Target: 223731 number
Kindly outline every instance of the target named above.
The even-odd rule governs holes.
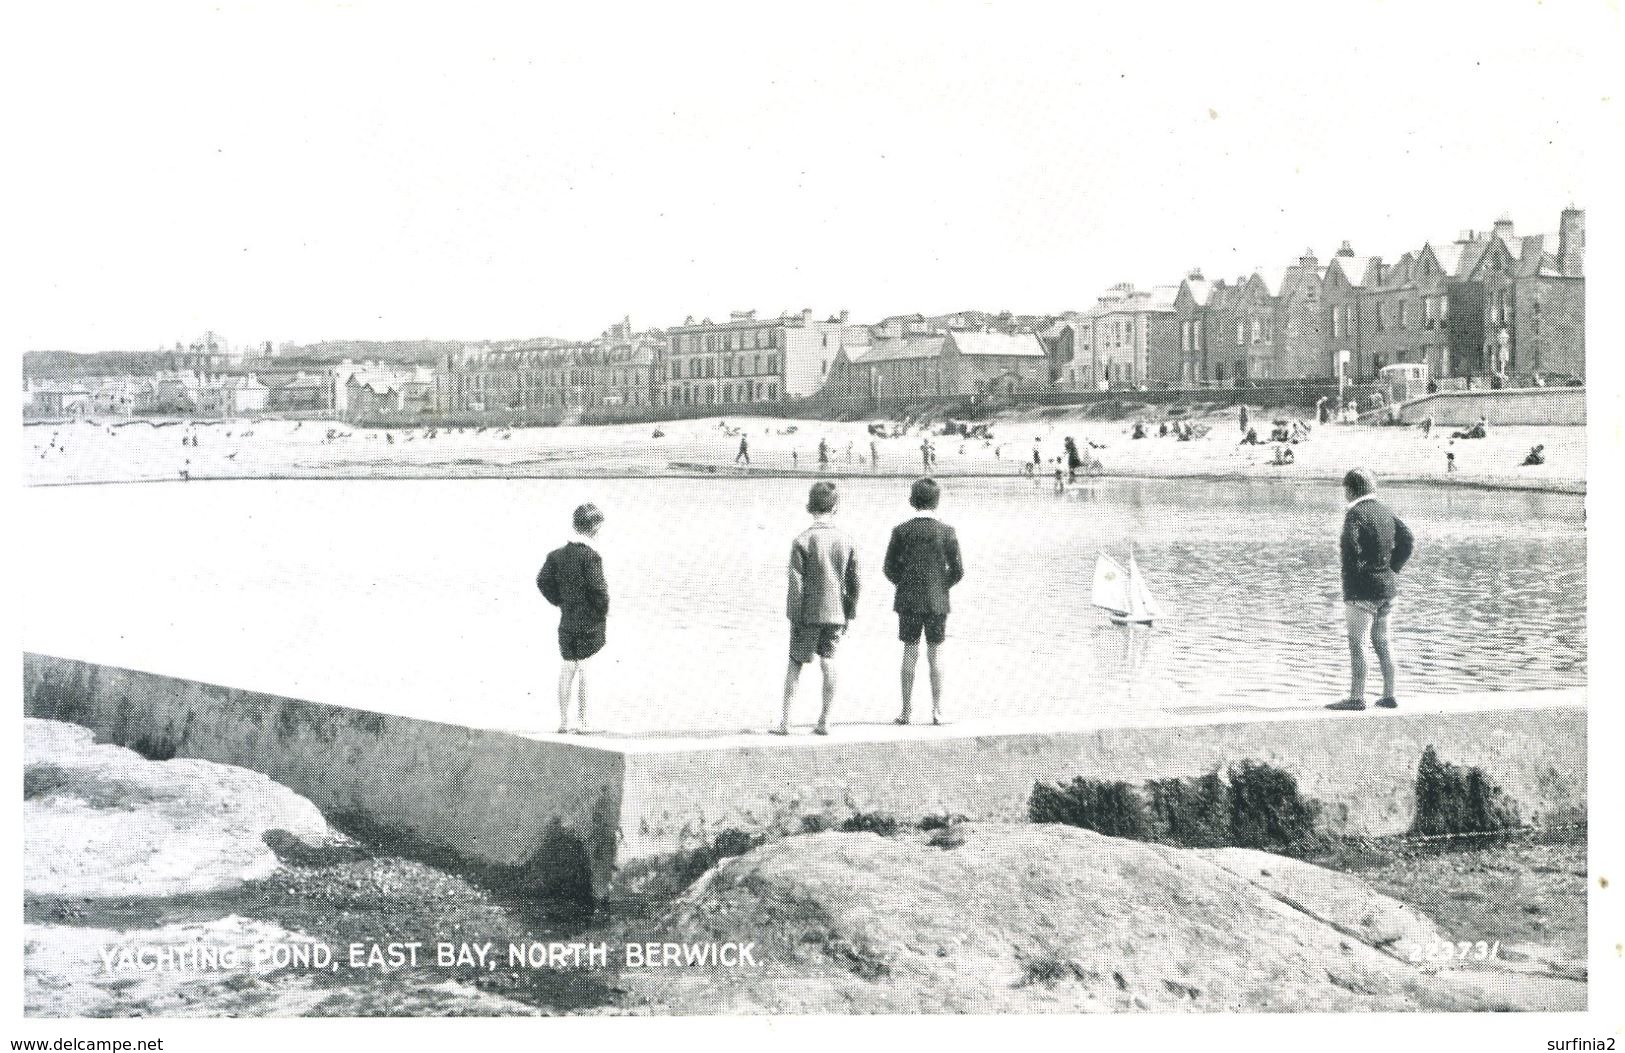
[[[1413,944],[1410,949],[1410,960],[1417,963],[1442,963],[1473,961],[1487,961],[1500,955],[1500,941],[1481,941],[1435,941]]]

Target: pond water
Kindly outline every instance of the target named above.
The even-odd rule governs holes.
[[[791,538],[805,525],[806,480],[613,480],[236,482],[32,489],[24,497],[30,560],[23,573],[25,647],[239,686],[485,726],[552,729],[556,613],[535,593],[534,576],[547,551],[567,538],[570,509],[595,500],[609,517],[600,545],[613,598],[609,645],[592,671],[596,724],[615,731],[717,731],[766,727],[775,717],[785,657],[784,568]],[[940,515],[959,530],[967,568],[949,623],[949,701],[958,717],[1056,718],[1148,710],[1304,706],[1338,698],[1347,674],[1335,546],[1343,505],[1335,485],[1106,479],[1058,495],[1024,480],[946,480]],[[1584,686],[1587,677],[1584,498],[1562,495],[1393,486],[1382,494],[1418,535],[1393,621],[1403,696]],[[896,713],[897,626],[880,563],[891,526],[910,514],[904,482],[845,480],[838,520],[855,537],[865,576],[860,615],[843,644],[839,722],[883,722]],[[1125,559],[1130,544],[1169,618],[1150,629],[1114,627],[1088,600],[1097,552]],[[816,715],[816,672],[808,671],[801,716]],[[929,699],[922,669],[917,705]]]

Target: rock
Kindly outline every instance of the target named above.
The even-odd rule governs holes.
[[[91,731],[68,723],[27,718],[24,729],[25,795],[23,814],[25,894],[37,897],[156,897],[213,891],[270,876],[280,864],[264,838],[277,829],[306,844],[325,843],[331,833],[314,804],[261,774],[233,766],[188,759],[150,761],[123,747],[95,743]]]
[[[1231,850],[1201,852],[1111,838],[1061,825],[959,824],[961,843],[950,852],[930,845],[924,833],[893,837],[829,832],[778,840],[717,864],[644,930],[627,931],[626,940],[701,942],[754,941],[758,967],[625,971],[621,978],[643,1006],[686,1012],[858,1013],[1104,1011],[1354,1011],[1583,1008],[1583,985],[1509,985],[1507,974],[1467,974],[1411,964],[1398,948],[1439,934],[1427,919],[1350,877],[1286,858]]]

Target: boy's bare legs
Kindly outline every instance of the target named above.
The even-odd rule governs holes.
[[[577,661],[576,686],[578,694],[578,708],[577,733],[590,733],[592,729],[587,721],[588,699],[587,659]]]
[[[791,712],[796,697],[802,665],[791,658],[787,666],[783,691],[783,706],[781,723],[777,730],[779,734],[789,734]]]
[[[827,734],[827,724],[836,694],[838,679],[835,659],[821,657],[820,661],[823,677],[822,706],[818,722],[814,730],[816,734]]]
[[[904,644],[900,672],[900,682],[902,702],[901,713],[896,722],[905,725],[911,721],[912,703],[912,695],[919,652],[918,641]]]
[[[1366,669],[1365,652],[1365,639],[1368,627],[1374,632],[1374,626],[1358,608],[1349,603],[1347,610],[1348,643],[1350,651],[1351,671],[1350,691],[1348,698],[1352,701],[1363,701],[1365,694]]]
[[[1387,633],[1387,612],[1383,611],[1373,619],[1370,636],[1371,642],[1379,663],[1384,686],[1382,698],[1391,700],[1395,698],[1395,688],[1396,672],[1389,645]]]
[[[579,662],[566,660],[562,662],[558,677],[557,694],[559,709],[559,733],[563,734],[569,732],[569,715],[573,684],[579,667]]]
[[[940,645],[927,641],[927,657],[929,678],[932,695],[932,724],[942,724],[946,719],[943,710],[944,673],[939,658]]]

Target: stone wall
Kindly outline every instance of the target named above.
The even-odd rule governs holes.
[[[1470,425],[1482,415],[1487,416],[1491,426],[1504,425],[1582,425],[1586,423],[1586,393],[1584,388],[1564,387],[1536,387],[1496,390],[1473,390],[1440,392],[1406,403],[1399,411],[1403,423],[1414,424],[1431,415],[1436,425]]]

